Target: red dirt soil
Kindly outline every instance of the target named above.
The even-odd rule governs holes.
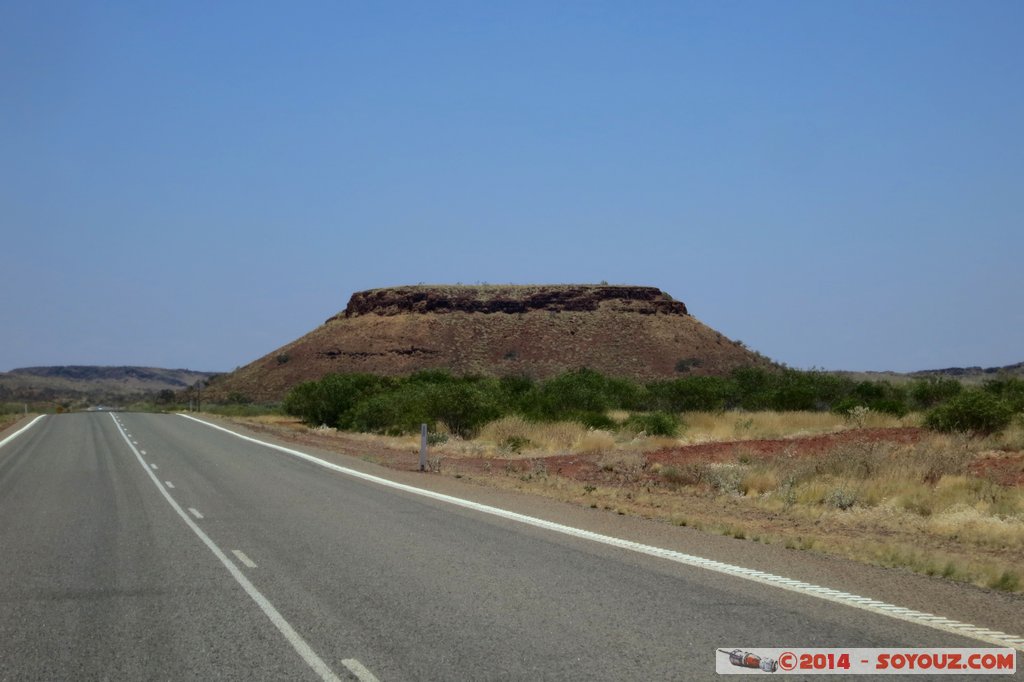
[[[978,476],[988,478],[1003,486],[1024,486],[1024,452],[998,452],[981,458],[973,462],[969,467],[971,473]]]
[[[693,463],[736,462],[741,456],[753,460],[767,460],[779,457],[798,458],[821,456],[840,445],[879,443],[913,445],[921,440],[926,431],[916,427],[853,429],[836,433],[794,438],[713,442],[665,448],[643,454],[646,464],[633,478],[633,483],[644,484],[660,480],[655,463],[662,468]],[[565,454],[540,457],[457,457],[436,453],[431,456],[442,456],[442,466],[445,471],[466,474],[482,474],[495,473],[524,474],[544,472],[585,483],[622,484],[622,474],[602,468],[603,454]],[[318,433],[295,424],[293,428],[276,428],[245,421],[249,429],[277,433],[295,442],[329,447],[356,456],[367,451],[367,441],[341,432]],[[1005,486],[1024,486],[1024,452],[993,452],[974,461],[969,467],[970,472]],[[402,470],[417,470],[419,461],[418,452],[375,444],[372,448],[373,460],[387,467]]]

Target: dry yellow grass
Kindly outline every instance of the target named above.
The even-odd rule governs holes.
[[[988,437],[981,444],[982,448],[993,450],[1024,451],[1024,416],[1020,416],[1003,431]]]
[[[725,412],[690,412],[682,414],[682,421],[686,425],[683,440],[689,443],[695,443],[751,439],[770,439],[805,436],[836,432],[856,427],[883,428],[919,425],[920,416],[910,415],[903,419],[870,410],[859,420],[854,420],[849,417],[826,412],[777,412],[773,411],[741,412]]]
[[[778,542],[800,549],[832,553],[875,564],[902,567],[919,572],[1006,590],[1024,589],[1024,492],[969,473],[969,464],[990,446],[1014,439],[1012,430],[995,439],[974,440],[959,436],[928,434],[915,444],[862,441],[842,444],[822,456],[696,463],[682,467],[655,465],[649,469],[666,482],[666,489],[654,493],[595,486],[584,495],[572,492],[572,483],[543,482],[545,492],[625,513],[652,514],[726,535]],[[752,437],[784,437],[803,432],[822,433],[852,428],[844,419],[828,415],[710,415],[703,424],[703,438],[736,439],[738,430]],[[635,442],[625,441],[604,452],[597,465],[620,476],[620,485],[635,482],[645,463]],[[875,416],[874,427],[906,425],[907,421]],[[754,424],[734,426],[741,418]]]
[[[583,434],[572,449],[573,452],[583,454],[599,454],[608,452],[614,450],[616,446],[616,441],[613,435],[609,432],[601,430],[590,430]]]
[[[620,445],[613,432],[591,429],[574,422],[558,422],[552,423],[532,422],[517,416],[509,416],[484,425],[475,441],[484,447],[485,456],[520,457],[534,457],[540,455],[567,454],[597,454],[615,449]]]

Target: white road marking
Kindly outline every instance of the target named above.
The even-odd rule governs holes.
[[[169,481],[165,481],[165,484],[168,488],[173,489],[176,487]]]
[[[203,519],[204,517],[199,511],[194,508],[189,507],[188,510],[196,519]]]
[[[151,468],[154,470],[158,470],[158,466],[154,463],[150,463]]]
[[[43,419],[45,415],[39,415],[26,425],[17,431],[0,441],[0,447],[2,447],[30,428],[39,421]]]
[[[237,557],[240,562],[249,568],[256,568],[257,566],[249,557],[239,550],[232,550],[232,553]]]
[[[356,659],[346,659],[341,662],[360,682],[378,682],[376,677]]]
[[[341,682],[340,678],[333,672],[265,597],[255,587],[240,570],[209,537],[188,515],[171,495],[159,484],[159,480],[146,466],[144,461],[138,451],[125,436],[126,442],[163,496],[185,523],[221,562],[232,576],[240,585],[302,658],[325,682]],[[124,432],[119,428],[123,437]]]
[[[915,624],[1004,647],[1010,647],[1024,652],[1024,645],[1018,636],[996,631],[979,632],[977,626],[949,619],[936,622],[934,615],[897,606],[820,586],[693,555],[609,536],[482,504],[393,481],[328,462],[303,452],[257,439],[179,412],[180,416],[247,441],[280,451],[345,475],[472,510],[559,533],[600,543],[772,586]]]
[[[140,450],[140,452],[143,456],[147,455],[147,452],[144,450]]]

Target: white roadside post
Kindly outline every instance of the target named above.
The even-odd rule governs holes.
[[[421,435],[419,459],[419,471],[426,471],[427,454],[427,424],[423,423],[421,426]]]

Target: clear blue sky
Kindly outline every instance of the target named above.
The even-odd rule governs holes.
[[[232,370],[309,331],[342,308],[355,290],[410,283],[505,283],[610,282],[658,286],[686,304],[699,320],[791,367],[872,370],[1006,364],[1024,361],[1024,2],[981,2],[517,2],[1,2],[0,7],[0,369],[49,364],[133,364],[213,370]]]

